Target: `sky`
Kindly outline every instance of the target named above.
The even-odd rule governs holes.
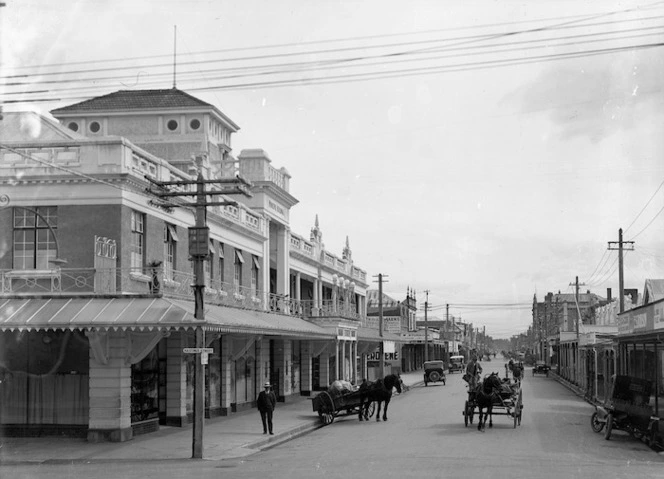
[[[576,276],[582,288],[606,297],[607,288],[618,291],[617,251],[608,250],[608,241],[617,242],[620,227],[635,249],[625,254],[625,287],[643,289],[646,278],[664,278],[664,170],[663,149],[664,1],[470,1],[320,1],[86,0],[61,3],[48,0],[7,0],[0,12],[0,92],[5,110],[49,110],[122,89],[172,88],[174,52],[177,87],[219,108],[242,128],[232,137],[234,155],[249,147],[266,150],[275,168],[285,167],[292,176],[290,192],[301,202],[291,210],[291,231],[308,238],[317,215],[326,249],[340,257],[348,237],[355,265],[365,270],[374,289],[377,274],[385,275],[384,292],[402,300],[408,287],[415,290],[422,317],[426,300],[430,317],[444,318],[445,311],[499,339],[526,331],[532,320],[532,297],[542,299],[547,292],[573,292]]]

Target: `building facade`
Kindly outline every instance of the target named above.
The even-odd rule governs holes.
[[[233,158],[230,140],[239,127],[218,109],[178,89],[116,92],[52,111],[60,124],[31,113],[4,113],[0,133],[0,425],[3,435],[70,434],[97,440],[123,441],[166,425],[183,426],[193,415],[193,373],[197,356],[184,351],[196,345],[195,331],[202,328],[210,355],[205,354],[206,416],[229,415],[253,406],[264,381],[271,381],[281,402],[322,389],[337,378],[357,381],[368,376],[369,358],[384,340],[367,319],[367,273],[354,263],[348,239],[340,256],[325,249],[318,217],[307,237],[291,232],[289,214],[298,201],[290,193],[290,175],[285,168],[276,169],[263,149],[245,150]],[[192,182],[200,174],[211,188],[240,176],[249,182],[248,190],[219,195],[224,204],[207,207],[205,221],[209,229],[204,266],[204,320],[197,315],[192,287],[195,280],[191,258],[191,229],[196,223]],[[164,196],[156,183],[182,184],[167,190],[177,196]]]

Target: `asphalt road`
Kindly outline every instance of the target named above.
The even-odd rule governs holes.
[[[22,478],[187,478],[300,478],[323,477],[329,478],[454,477],[529,478],[664,478],[664,456],[656,453],[640,442],[619,431],[607,442],[601,434],[592,433],[589,421],[593,408],[554,380],[543,376],[526,376],[523,385],[524,406],[521,424],[515,428],[513,418],[505,415],[493,416],[493,426],[480,433],[476,427],[477,419],[467,427],[462,413],[467,392],[459,374],[448,375],[446,386],[440,383],[413,388],[407,393],[394,397],[389,406],[387,422],[359,422],[356,416],[338,418],[330,425],[287,443],[245,458],[225,461],[176,461],[62,465],[63,464],[24,465],[0,469],[1,479]],[[484,372],[504,370],[501,362],[484,363]]]

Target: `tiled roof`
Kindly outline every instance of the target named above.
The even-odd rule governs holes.
[[[157,109],[174,109],[198,107],[205,107],[214,108],[213,106],[178,89],[172,88],[170,89],[146,90],[121,90],[105,95],[89,99],[79,103],[52,110],[52,114],[56,116],[62,113],[100,111],[152,110]]]

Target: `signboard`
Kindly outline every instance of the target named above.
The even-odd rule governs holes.
[[[211,354],[214,352],[214,348],[201,348],[195,347],[197,348],[184,348],[183,351],[186,354],[198,354],[202,353]]]
[[[389,353],[385,352],[384,355],[384,361],[398,361],[399,359],[399,353],[396,351]],[[380,359],[380,352],[377,351],[367,355],[367,360],[370,361],[379,361]]]
[[[384,341],[383,344],[383,351],[386,353],[394,353],[395,351],[395,342],[393,341]]]
[[[664,300],[659,300],[652,303],[618,314],[617,318],[618,334],[626,334],[645,333],[664,329]]]

